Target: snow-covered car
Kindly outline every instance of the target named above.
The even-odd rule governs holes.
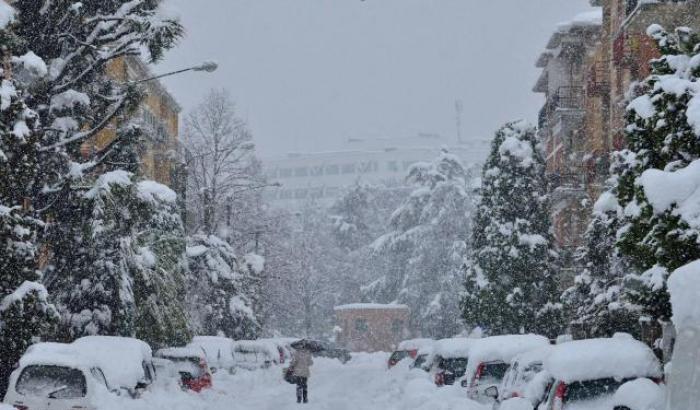
[[[237,367],[248,370],[253,370],[262,368],[266,368],[279,363],[279,352],[275,344],[265,340],[240,340],[234,342],[234,351],[235,363]]]
[[[200,350],[204,353],[208,364],[213,371],[224,370],[230,373],[235,373],[236,368],[236,364],[234,352],[234,342],[231,338],[212,336],[195,336],[187,347]]]
[[[500,386],[513,358],[521,353],[550,346],[549,339],[543,336],[529,334],[527,335],[506,335],[489,337],[473,341],[470,349],[468,365],[462,386],[468,388],[468,397],[474,400],[483,401],[492,401],[497,397],[488,397],[485,393],[488,388]]]
[[[666,391],[665,386],[646,378],[641,378],[623,384],[617,391],[613,398],[613,406],[614,410],[665,410],[665,403]]]
[[[346,349],[338,347],[338,346],[332,343],[324,341],[317,341],[320,347],[320,349],[312,352],[314,357],[319,357],[335,359],[339,360],[340,362],[344,364],[351,360],[352,358],[350,351]]]
[[[414,360],[417,358],[418,352],[422,347],[430,346],[435,342],[430,339],[409,339],[401,342],[395,351],[390,356],[387,364],[389,369],[402,360],[410,358]]]
[[[469,359],[470,351],[470,347],[476,339],[458,338],[438,340],[435,344],[435,355],[434,359],[436,366],[436,372],[434,376],[434,381],[437,386],[452,385],[465,374]]]
[[[552,346],[545,346],[518,355],[512,360],[509,367],[497,392],[492,395],[498,397],[494,405],[494,409],[500,408],[500,404],[508,400],[515,398],[520,398],[529,400],[533,407],[536,407],[544,398],[551,377],[543,371],[544,365],[544,361],[551,352]]]
[[[162,366],[167,376],[172,377],[177,377],[180,385],[183,390],[190,390],[197,392],[211,388],[213,384],[212,379],[212,371],[209,367],[204,354],[201,350],[185,347],[174,347],[157,350],[155,357],[159,359],[165,359],[165,362],[159,361],[159,367]]]
[[[138,397],[154,383],[156,376],[156,371],[152,361],[152,350],[146,342],[134,338],[107,336],[88,336],[77,339],[72,344],[81,355],[89,357],[92,362],[99,364],[110,386],[125,391],[134,398]]]
[[[591,339],[574,341],[555,346],[544,362],[544,370],[553,377],[545,402],[539,405],[538,410],[570,410],[584,408],[601,409],[612,409],[614,395],[620,386],[627,382],[640,378],[649,378],[655,381],[660,381],[663,374],[659,361],[649,347],[627,335],[617,335],[612,338]]]
[[[99,404],[106,395],[119,392],[110,388],[102,370],[97,363],[93,362],[91,357],[83,355],[72,345],[57,343],[40,343],[30,347],[20,360],[17,369],[11,374],[7,392],[3,401],[21,410],[72,410],[76,409],[97,410]]]
[[[300,339],[294,338],[279,338],[269,338],[257,339],[263,342],[269,343],[275,346],[279,355],[277,362],[277,364],[284,364],[292,358],[293,350],[290,345]]]
[[[418,369],[422,370],[426,372],[431,372],[435,365],[435,343],[433,340],[433,343],[425,346],[418,349],[417,355],[415,359],[408,368],[412,369]]]

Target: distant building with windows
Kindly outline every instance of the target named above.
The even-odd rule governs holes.
[[[399,343],[410,336],[407,326],[409,318],[410,310],[406,305],[390,304],[377,304],[362,303],[338,306],[334,308],[337,320],[337,327],[336,344],[354,352],[390,352],[396,349]]]
[[[280,207],[296,207],[312,199],[322,206],[331,205],[345,189],[359,182],[372,184],[385,183],[402,183],[405,179],[410,166],[418,162],[430,161],[437,157],[443,146],[462,159],[466,168],[483,163],[490,149],[490,139],[478,139],[456,143],[438,135],[430,134],[422,134],[414,137],[400,138],[350,139],[346,143],[344,149],[330,152],[302,153],[291,153],[280,157],[264,159],[263,163],[269,180],[281,184],[279,188],[268,189],[266,195],[271,204]]]

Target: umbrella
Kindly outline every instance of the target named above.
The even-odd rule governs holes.
[[[325,350],[325,348],[322,342],[313,340],[306,339],[302,339],[294,342],[289,346],[297,350],[305,350],[313,352],[319,352]]]

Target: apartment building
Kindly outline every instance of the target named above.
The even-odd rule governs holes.
[[[155,80],[142,83],[145,90],[145,99],[134,116],[129,118],[121,118],[97,135],[82,144],[81,151],[84,156],[91,156],[105,149],[116,137],[117,126],[120,121],[132,121],[144,128],[146,138],[139,147],[139,154],[141,167],[140,172],[145,178],[151,179],[170,187],[180,194],[184,195],[185,181],[185,172],[178,155],[179,143],[179,114],[181,109],[175,99],[163,86],[159,81]],[[142,59],[134,56],[128,56],[111,61],[106,70],[110,76],[124,82],[149,78],[153,75]]]
[[[549,40],[545,50],[538,59],[536,65],[543,70],[532,91],[545,94],[545,103],[540,112],[538,122],[539,136],[545,146],[547,179],[551,197],[551,218],[556,243],[561,253],[563,266],[560,277],[560,287],[565,288],[571,284],[578,268],[575,258],[576,247],[580,246],[588,219],[590,201],[585,190],[584,172],[586,137],[585,128],[587,92],[586,85],[587,71],[593,60],[593,52],[601,38],[602,9],[598,9],[576,16],[572,21],[559,25]]]

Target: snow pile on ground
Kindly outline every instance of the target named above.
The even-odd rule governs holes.
[[[533,410],[533,406],[530,400],[522,398],[513,398],[507,400],[503,402],[499,408],[499,410]]]
[[[527,335],[508,335],[488,337],[474,341],[470,349],[469,355],[469,359],[466,374],[469,381],[479,365],[486,362],[497,361],[508,363],[517,355],[521,353],[549,346],[549,341],[546,337],[532,334]]]
[[[673,321],[677,328],[694,327],[700,327],[700,304],[698,304],[698,297],[700,293],[700,260],[698,260],[684,266],[674,271],[668,281],[668,286],[671,297],[671,301],[673,308]]]
[[[554,346],[551,354],[545,361],[545,368],[554,378],[568,383],[576,381],[611,377],[621,379],[644,376],[655,378],[660,378],[662,374],[660,363],[648,346],[629,337],[615,337],[598,339],[578,340]]]
[[[358,354],[345,366],[336,360],[317,358],[312,369],[312,376],[309,381],[309,403],[302,408],[313,410],[490,410],[490,406],[484,406],[467,399],[464,389],[460,387],[437,388],[433,383],[429,374],[420,370],[408,370],[408,361],[402,362],[390,370],[386,369],[387,354]],[[299,409],[295,396],[295,386],[283,381],[281,367],[273,367],[265,370],[251,371],[241,370],[232,375],[221,372],[215,374],[214,388],[199,394],[180,391],[173,382],[146,394],[142,399],[136,400],[120,397],[105,403],[104,410],[150,410],[154,409],[185,410],[274,410]]]
[[[635,410],[664,410],[665,388],[646,378],[641,378],[624,384],[617,390],[614,396],[613,401],[616,406],[625,406]]]

